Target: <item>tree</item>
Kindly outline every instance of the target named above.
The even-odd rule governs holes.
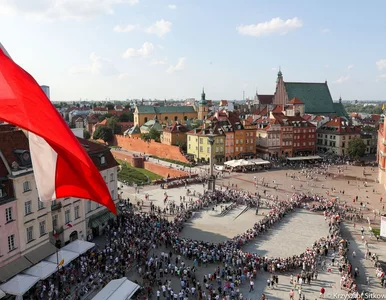
[[[106,104],[106,106],[108,109],[109,110],[114,110],[114,104],[109,102],[109,103]]]
[[[151,128],[148,134],[149,134],[150,139],[152,139],[157,142],[161,142],[160,141],[161,132],[160,132],[153,128]]]
[[[364,156],[366,150],[366,146],[362,139],[359,137],[355,137],[349,141],[348,146],[348,154],[352,157],[357,159]]]
[[[94,140],[101,139],[105,142],[111,141],[113,138],[113,133],[112,129],[106,126],[98,126],[93,135],[93,138]]]
[[[113,117],[113,115],[109,113],[105,114],[100,114],[98,117],[98,121],[101,122],[105,119]]]
[[[118,123],[118,119],[115,117],[111,117],[107,119],[106,126],[110,128],[112,130],[113,134],[120,134],[122,129],[122,128]]]
[[[151,140],[149,133],[142,133],[141,132],[140,137],[143,141],[147,142]]]
[[[90,139],[91,135],[88,130],[84,129],[83,132],[83,137],[86,139]]]
[[[132,122],[134,121],[134,117],[132,112],[126,112],[122,114],[121,114],[118,119],[119,119],[119,122]]]

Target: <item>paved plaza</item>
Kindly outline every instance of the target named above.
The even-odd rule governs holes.
[[[331,167],[328,171],[329,175],[318,175],[316,180],[307,180],[299,174],[299,170],[273,170],[255,173],[232,173],[217,181],[217,189],[228,187],[253,193],[257,192],[262,195],[265,189],[268,196],[278,197],[279,200],[285,200],[293,194],[301,192],[332,197],[338,197],[339,201],[358,207],[360,202],[367,205],[363,213],[365,218],[369,217],[374,227],[379,226],[379,217],[374,219],[374,213],[382,212],[382,205],[380,198],[384,193],[383,188],[375,182],[376,176],[376,170],[367,167],[363,177],[363,167],[343,166],[343,172],[349,179],[338,173],[338,167]],[[244,251],[256,252],[261,255],[286,257],[299,254],[312,245],[315,240],[328,235],[328,224],[320,213],[315,213],[305,210],[298,210],[289,214],[271,228],[268,233],[258,237],[244,247]],[[256,217],[255,210],[250,210],[236,218],[245,206],[239,206],[224,216],[220,216],[221,208],[217,206],[197,212],[185,225],[181,235],[183,237],[212,242],[222,242],[244,232],[256,222],[262,219],[267,210],[261,209]],[[360,227],[365,226],[365,237],[368,241],[370,251],[378,254],[380,260],[385,260],[386,252],[386,243],[371,238],[366,222],[359,224],[355,228],[352,222],[346,222],[342,227],[343,236],[350,241],[350,259],[354,267],[359,267],[360,275],[357,281],[361,289],[372,292],[378,295],[386,295],[386,290],[381,288],[375,276],[375,268],[369,259],[365,259],[365,247],[360,238]],[[129,198],[131,202],[144,201],[145,210],[150,201],[157,206],[164,207],[165,191],[169,200],[178,205],[183,202],[190,199],[194,201],[198,200],[198,196],[204,192],[204,187],[201,183],[186,187],[192,192],[187,197],[187,191],[184,187],[166,190],[153,186],[140,189],[136,194],[132,187],[123,187],[123,198]],[[239,288],[245,299],[259,299],[264,292],[268,299],[289,299],[289,292],[293,287],[290,283],[290,273],[279,274],[279,286],[274,289],[268,288],[266,282],[269,277],[270,273],[260,271],[255,282],[255,291],[249,293],[249,283],[245,283]],[[329,258],[326,265],[331,269],[331,273],[321,269],[317,281],[313,281],[310,286],[304,285],[302,290],[307,299],[317,299],[322,285],[326,290],[325,299],[335,299],[346,292],[340,290],[340,276],[336,266],[332,266]],[[216,265],[199,266],[196,274],[198,278],[202,278],[204,274],[212,273]],[[260,182],[263,178],[268,187],[264,187],[259,183],[256,188],[254,176]],[[176,278],[172,278],[172,287],[178,290],[179,282]],[[137,279],[134,271],[129,274],[129,279]],[[354,249],[357,254],[356,258],[352,259],[351,254]],[[192,261],[184,259],[187,265],[193,265]],[[366,277],[369,277],[370,283],[366,285]],[[149,202],[145,198],[145,194],[149,194]],[[159,253],[165,249],[157,249],[155,253]],[[358,201],[352,202],[357,195]],[[294,180],[289,176],[294,173]]]

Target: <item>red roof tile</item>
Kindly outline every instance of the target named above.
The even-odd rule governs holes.
[[[274,95],[258,95],[258,99],[260,104],[265,104],[263,105],[271,104],[273,103],[273,99]]]
[[[295,97],[289,101],[289,104],[304,104],[304,102],[302,102],[299,98]]]

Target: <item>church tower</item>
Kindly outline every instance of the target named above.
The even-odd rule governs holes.
[[[279,67],[279,71],[277,75],[276,88],[273,101],[273,104],[280,105],[284,106],[283,107],[283,109],[288,102],[288,97],[285,86],[283,78],[283,75],[280,68]]]
[[[208,116],[208,104],[205,98],[206,96],[205,97],[204,87],[201,96],[201,98],[199,102],[198,111],[198,116],[197,116],[199,120],[203,120],[207,118]]]

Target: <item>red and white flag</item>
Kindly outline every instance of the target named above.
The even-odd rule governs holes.
[[[68,197],[77,197],[94,201],[104,205],[114,213],[116,213],[116,208],[106,184],[95,165],[74,135],[62,117],[52,104],[34,78],[13,61],[0,43],[0,119],[20,127],[29,131],[30,149],[36,183],[41,201],[48,201]]]
[[[72,228],[73,226],[71,222],[70,222],[66,224],[67,227]]]

